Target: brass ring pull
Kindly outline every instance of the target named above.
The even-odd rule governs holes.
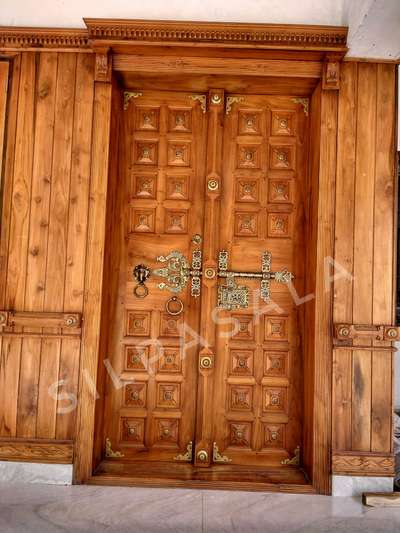
[[[138,283],[140,284],[136,285],[133,291],[135,296],[138,298],[145,298],[148,294],[149,291],[148,290],[147,286],[142,283]]]
[[[182,313],[184,306],[183,302],[178,298],[174,296],[167,301],[165,305],[165,310],[166,308],[167,313],[173,316],[176,316]],[[176,305],[178,306],[177,310],[172,307],[172,304]]]

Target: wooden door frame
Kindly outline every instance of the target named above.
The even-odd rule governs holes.
[[[93,472],[93,453],[95,442],[96,387],[100,354],[101,316],[106,229],[106,216],[108,184],[113,73],[124,71],[159,72],[176,76],[215,73],[252,76],[296,78],[314,78],[321,81],[318,87],[318,116],[313,118],[319,129],[318,142],[313,154],[315,173],[313,222],[317,222],[314,235],[315,295],[313,314],[314,338],[309,348],[312,355],[313,402],[312,449],[309,464],[312,471],[313,487],[316,492],[328,494],[330,490],[331,456],[331,409],[332,333],[332,289],[325,290],[325,257],[333,257],[337,119],[340,62],[346,51],[347,28],[306,26],[139,21],[122,21],[86,19],[91,49],[96,54],[95,83],[95,101],[93,123],[91,180],[84,314],[78,399],[77,433],[74,467],[74,483],[83,483],[90,480]],[[146,54],[138,54],[138,47],[146,49]],[[223,60],[218,56],[222,49],[225,54]]]

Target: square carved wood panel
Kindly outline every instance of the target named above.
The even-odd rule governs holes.
[[[191,145],[190,141],[174,141],[170,140],[167,144],[168,144],[167,148],[168,166],[183,167],[189,167],[191,164]]]
[[[177,200],[189,200],[190,183],[190,179],[189,175],[178,175],[166,174],[166,199]]]
[[[135,155],[134,160],[135,164],[140,165],[158,165],[158,141],[137,140],[135,143]]]
[[[278,110],[271,110],[271,135],[276,136],[294,136],[296,133],[296,111]]]
[[[169,132],[183,132],[187,133],[192,131],[192,112],[190,108],[172,108],[170,107],[168,111],[169,115]]]
[[[136,120],[135,123],[135,129],[138,131],[152,131],[157,132],[159,129],[159,115],[160,111],[159,107],[153,107],[135,106],[136,115],[135,113]]]
[[[173,383],[161,382],[157,384],[157,407],[162,408],[179,409],[181,400],[181,387],[180,383]]]
[[[145,418],[120,417],[120,438],[121,442],[125,442],[131,444],[144,446]]]
[[[273,213],[269,212],[267,218],[267,231],[268,237],[275,238],[289,238],[291,235],[291,222],[289,213]]]
[[[255,337],[253,315],[240,315],[234,314],[236,315],[231,315],[232,319],[233,327],[233,331],[232,340],[241,340],[254,341]]]
[[[149,199],[155,199],[157,195],[157,173],[133,173],[132,194],[132,198]]]
[[[252,111],[241,110],[238,114],[238,135],[263,135],[262,119],[263,115],[261,110],[257,111],[250,110]]]
[[[128,371],[147,371],[148,367],[149,350],[149,346],[132,346],[126,345],[123,347],[124,351],[125,369]]]
[[[137,336],[146,337],[150,335],[151,312],[147,311],[126,311],[126,325],[125,329],[126,333],[126,336]]]
[[[268,412],[287,413],[288,404],[287,403],[287,387],[270,386],[266,386],[262,388],[263,400],[263,411]]]
[[[265,341],[288,341],[288,316],[265,316]]]
[[[227,386],[229,390],[228,397],[229,404],[227,409],[234,411],[252,411],[253,407],[253,385],[241,385],[231,384]]]
[[[261,169],[261,144],[238,144],[237,151],[237,167],[245,169]]]
[[[230,372],[232,375],[253,376],[254,358],[254,351],[252,350],[232,348],[230,351]]]
[[[292,203],[293,199],[292,194],[292,180],[284,178],[269,178],[268,183],[268,201],[271,203]]]
[[[158,354],[158,372],[163,373],[180,373],[182,369],[182,360],[179,346],[163,346],[163,348]]]
[[[264,376],[288,377],[288,352],[284,351],[264,351]]]
[[[178,316],[172,316],[167,313],[161,313],[160,320],[160,336],[165,337],[180,337],[182,329],[184,322],[184,315],[182,314]]]
[[[232,447],[246,448],[249,449],[252,447],[252,422],[242,421],[228,421],[229,431],[229,435],[228,439],[227,446]]]
[[[135,382],[137,383],[130,383],[125,386],[124,395],[124,405],[127,407],[145,408],[147,401],[147,383]]]
[[[131,218],[130,221],[130,229],[131,233],[154,233],[155,231],[156,209],[136,208],[132,207],[130,211]]]
[[[258,237],[259,233],[259,213],[254,211],[235,211],[235,236],[242,237]]]
[[[179,419],[167,418],[154,418],[154,444],[162,446],[170,446],[177,447],[178,443],[179,435]]]
[[[188,230],[188,210],[169,209],[165,209],[165,217],[164,232],[167,233],[182,234],[186,234]]]
[[[295,170],[295,145],[277,145],[271,144],[269,157],[270,163],[270,169],[275,170]]]
[[[286,426],[283,424],[265,423],[263,426],[263,447],[268,448],[274,448],[285,449],[286,445]]]
[[[236,202],[240,202],[255,203],[259,202],[259,179],[247,178],[237,178],[235,184],[235,196]]]

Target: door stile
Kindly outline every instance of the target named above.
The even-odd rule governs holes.
[[[203,247],[202,301],[200,319],[200,340],[198,390],[196,443],[194,460],[196,466],[208,467],[211,463],[213,445],[212,441],[213,423],[212,414],[215,356],[216,332],[216,325],[214,319],[214,310],[217,300],[217,260],[219,244],[220,209],[222,181],[222,161],[224,118],[224,91],[216,89],[209,92],[209,106],[208,135],[206,167],[207,173],[205,183],[205,207]]]

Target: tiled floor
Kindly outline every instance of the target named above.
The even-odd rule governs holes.
[[[41,532],[90,532],[94,533],[109,532],[196,532],[284,533],[288,532],[321,533],[333,532],[337,533],[400,532],[400,508],[378,509],[363,507],[358,499],[303,495],[288,495],[284,494],[186,490],[176,489],[116,488],[85,486],[65,487],[45,485],[20,485],[0,484],[0,532]]]

